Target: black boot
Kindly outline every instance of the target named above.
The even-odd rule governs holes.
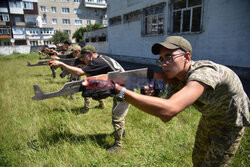
[[[113,146],[107,149],[107,152],[112,154],[113,153],[117,153],[121,150],[121,146],[119,146],[115,144]]]

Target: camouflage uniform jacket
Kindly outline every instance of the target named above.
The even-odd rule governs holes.
[[[217,64],[213,62],[209,61],[201,60],[203,61],[192,61],[191,66],[187,75],[186,82],[177,81],[173,84],[168,84],[167,89],[167,96],[169,97],[179,90],[184,87],[187,82],[192,81],[197,81],[202,83],[208,86],[201,96],[197,99],[193,105],[212,123],[218,122],[225,125],[237,127],[248,126],[250,125],[249,112],[250,104],[249,99],[243,89],[242,83],[237,75],[230,69],[222,65]]]

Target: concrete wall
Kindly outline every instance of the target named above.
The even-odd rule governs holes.
[[[15,53],[13,52],[25,54],[29,54],[31,50],[31,46],[25,45],[20,45],[16,46],[0,46],[0,55],[9,55]]]
[[[250,36],[250,24],[249,20],[250,12],[250,0],[240,0],[242,1],[234,0],[204,0],[203,9],[203,22],[202,26],[203,28],[201,33],[191,34],[176,34],[183,36],[189,40],[193,47],[193,60],[206,59],[229,66],[246,67],[250,68],[250,56],[248,56],[250,52],[249,42]],[[164,9],[165,17],[165,34],[154,36],[141,36],[142,20],[124,24],[113,25],[108,27],[109,54],[122,55],[122,60],[126,55],[128,61],[136,61],[134,60],[142,61],[141,58],[145,58],[142,63],[151,63],[152,59],[156,59],[157,56],[154,56],[151,52],[152,45],[156,42],[163,41],[168,35],[177,35],[167,33],[167,28],[169,27],[170,19],[170,8],[167,0],[157,0],[153,1],[143,0],[124,0],[125,1],[108,0],[108,17],[110,18],[140,9],[141,10],[146,7],[163,2],[167,2],[167,3]]]
[[[146,64],[154,64],[156,56],[151,55],[151,47],[154,42],[159,41],[163,39],[163,35],[157,36],[153,36],[143,37],[141,34],[141,19],[136,21],[124,24],[122,23],[118,25],[109,26],[108,28],[109,54],[114,55],[122,55],[120,59],[125,59],[128,61],[135,62],[133,61],[140,62]],[[107,2],[110,7],[107,14],[109,18],[121,15],[140,9],[167,1],[159,0],[150,1],[144,0],[135,0],[133,1],[129,0],[119,1],[119,3],[115,0],[111,0]],[[120,57],[115,56],[118,58]]]
[[[95,42],[91,42],[91,41],[85,44],[90,44],[94,46],[100,54],[101,53],[109,53],[109,49],[108,51],[109,46],[107,32],[107,27],[106,27],[104,28],[103,28],[84,33],[84,38],[86,41],[87,37],[90,41],[92,37],[96,37],[97,39],[97,41]],[[100,36],[106,36],[106,41],[101,41],[103,42],[98,41],[98,37],[102,37]]]
[[[233,66],[246,67],[250,67],[250,46],[249,42],[250,36],[250,23],[249,19],[250,13],[250,0],[243,0],[239,1],[235,0],[223,0],[219,1],[215,0],[205,1],[204,7],[203,30],[202,34],[192,35],[184,35],[191,43],[194,51],[193,55],[193,59],[207,59],[226,65]]]

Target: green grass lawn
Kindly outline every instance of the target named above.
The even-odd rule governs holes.
[[[112,135],[113,129],[111,122],[111,116],[112,98],[106,99],[107,108],[102,110],[94,108],[98,103],[92,99],[92,107],[88,115],[83,115],[79,113],[84,101],[80,93],[76,93],[76,99],[72,100],[69,96],[59,97],[38,101],[32,101],[31,97],[34,95],[33,84],[38,84],[46,92],[59,90],[67,80],[66,78],[62,79],[58,76],[61,70],[57,68],[57,78],[53,79],[49,67],[27,67],[26,64],[29,59],[33,63],[38,62],[38,55],[34,54],[26,55],[14,54],[10,56],[0,56],[0,162],[0,166],[30,167],[51,166],[96,166],[100,167],[135,166],[141,167],[156,166],[171,166],[181,167],[192,166],[192,151],[195,133],[199,119],[200,114],[191,107],[187,109],[169,122],[165,124],[157,118],[142,112],[132,106],[130,109],[126,118],[126,129],[127,135],[124,139],[122,151],[116,154],[107,154],[106,149],[113,145],[114,140]],[[250,130],[248,129],[232,165],[235,167],[247,167],[250,163],[250,141],[249,143]]]

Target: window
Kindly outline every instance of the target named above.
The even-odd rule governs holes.
[[[36,25],[36,18],[34,17],[25,17],[25,21],[26,25]]]
[[[94,0],[86,0],[89,2],[94,2]]]
[[[127,23],[141,19],[140,18],[140,10],[136,10],[138,11],[134,11],[123,15],[123,22],[126,23]]]
[[[80,9],[74,9],[74,13],[77,14],[81,14],[82,12],[82,10]]]
[[[201,30],[201,22],[202,4],[202,0],[181,0],[183,1],[178,1],[173,3],[172,6],[172,24],[171,29],[172,33],[181,33],[200,32]]]
[[[0,28],[0,34],[3,35],[10,35],[10,29],[4,28]]]
[[[24,9],[32,9],[33,11],[33,4],[34,3],[30,2],[23,1],[24,5]]]
[[[96,37],[91,37],[91,42],[96,42]]]
[[[61,0],[61,2],[69,2],[69,0]]]
[[[82,20],[75,20],[75,25],[82,25]]]
[[[70,19],[62,19],[63,24],[70,24]]]
[[[33,46],[38,46],[38,41],[30,41],[30,45]]]
[[[57,24],[57,19],[55,18],[52,19],[52,24]]]
[[[4,13],[0,14],[0,21],[9,21],[9,14],[2,14]]]
[[[9,1],[9,3],[10,7],[15,8],[21,8],[22,7],[21,3],[23,2],[21,1]]]
[[[38,33],[38,30],[31,30],[33,29],[27,30],[26,28],[26,34],[34,35],[38,35],[39,31]]]
[[[40,6],[41,13],[42,12],[47,12],[47,10],[46,6]]]
[[[62,13],[65,14],[69,14],[69,8],[62,8]]]
[[[101,42],[107,41],[106,40],[106,36],[103,35],[103,36],[98,37],[98,41]]]
[[[41,34],[53,34],[53,28],[42,28],[41,30]]]
[[[87,21],[87,25],[90,25],[91,24],[91,20],[88,19]]]
[[[47,24],[47,18],[42,18],[42,24]]]
[[[103,0],[97,0],[97,3],[103,3]]]
[[[50,45],[51,43],[51,41],[44,41],[44,45]]]
[[[163,8],[164,10],[164,5],[162,4],[156,6],[144,9],[143,14],[144,18],[143,16],[144,21],[143,24],[144,24],[143,28],[144,26],[143,34],[147,35],[154,34],[163,34],[164,30],[163,23],[164,17]]]
[[[51,7],[52,13],[56,13],[56,7]]]
[[[104,19],[103,18],[102,23],[103,25],[107,26],[108,24],[108,20]]]
[[[109,24],[110,26],[113,25],[121,24],[121,16],[115,16],[117,17],[113,17],[109,19]]]
[[[83,0],[74,0],[75,3],[79,3]]]
[[[95,10],[95,15],[98,16],[99,16],[99,12],[100,14],[99,10]]]
[[[24,34],[24,28],[22,27],[14,27],[12,28],[13,34]]]
[[[4,46],[11,46],[11,43],[9,42],[4,42]]]
[[[71,35],[71,30],[63,30],[63,32],[65,32],[69,35]]]
[[[87,16],[88,15],[92,14],[91,13],[91,12],[88,8],[86,11]]]
[[[14,16],[14,21],[17,22],[24,22],[23,18],[20,16]]]

